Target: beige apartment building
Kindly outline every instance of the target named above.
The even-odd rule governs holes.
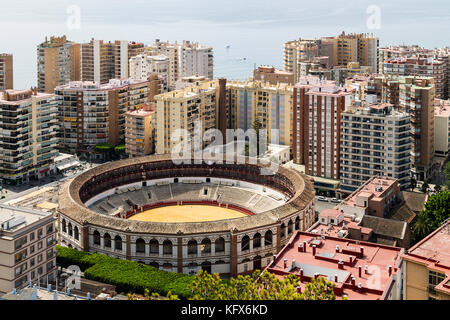
[[[276,85],[279,83],[285,83],[290,85],[294,85],[294,75],[292,72],[288,72],[278,69],[274,67],[266,66],[260,66],[254,70],[253,80],[260,81],[265,83],[267,82],[272,85]]]
[[[410,154],[411,150],[410,129],[410,114],[396,111],[391,104],[376,103],[370,104],[352,105],[341,114],[341,149],[340,187],[341,193],[348,194],[354,191],[367,181],[373,176],[385,176],[397,179],[401,189],[409,188],[410,182]]]
[[[13,56],[12,54],[0,53],[0,91],[3,90],[13,89]]]
[[[371,34],[347,34],[343,33],[335,37],[323,37],[319,39],[302,39],[286,42],[284,46],[284,69],[289,72],[293,72],[295,81],[298,82],[300,78],[300,63],[311,61],[315,58],[320,57],[328,57],[329,61],[329,67],[338,66],[346,66],[350,62],[359,62],[361,66],[366,66],[371,67],[374,72],[378,72],[378,55],[379,39]]]
[[[425,181],[431,175],[432,171],[433,159],[435,151],[435,110],[434,106],[435,98],[434,79],[429,77],[402,77],[399,79],[400,83],[399,90],[399,111],[410,113],[411,123],[411,130],[410,128],[412,142],[411,149],[411,172],[415,179],[421,181]]]
[[[435,140],[435,156],[445,159],[447,158],[450,147],[450,100],[445,100],[435,99],[435,135],[434,133]]]
[[[58,105],[58,120],[60,124],[59,136],[60,140],[60,149],[72,153],[78,152],[91,153],[96,145],[106,143],[117,145],[124,142],[125,136],[125,112],[142,107],[149,102],[150,81],[129,79],[125,80],[111,79],[106,85],[87,81],[81,82],[73,82],[55,89],[56,100]]]
[[[131,157],[136,157],[148,155],[154,153],[154,141],[153,137],[155,113],[155,108],[154,104],[147,104],[136,110],[129,111],[125,113],[125,139],[126,153]]]
[[[57,104],[53,94],[39,93],[35,89],[19,91],[15,90],[7,90],[0,94],[0,175],[2,183],[17,185],[33,180],[37,180],[56,172],[54,158],[58,156],[58,136]]]
[[[54,88],[59,85],[64,85],[71,81],[77,81],[81,79],[80,74],[80,45],[67,40],[66,36],[58,37],[52,37],[49,39],[46,37],[44,42],[37,46],[37,66],[38,92],[54,93]]]
[[[354,90],[350,88],[340,87],[333,81],[322,80],[317,77],[310,76],[301,79],[294,87],[293,100],[293,111],[292,118],[294,122],[292,133],[293,141],[292,146],[294,163],[304,165],[306,174],[312,176],[317,176],[336,180],[340,179],[340,171],[341,157],[340,153],[341,145],[341,138],[340,133],[342,129],[341,120],[341,116],[345,109],[353,103],[354,97]]]
[[[408,250],[409,251],[401,256],[405,264],[404,269],[403,288],[404,292],[403,297],[407,300],[450,300],[450,250],[448,244],[450,241],[450,221],[447,221],[439,228],[433,232],[424,239]]]
[[[227,83],[228,119],[230,125],[229,127],[233,129],[242,129],[245,131],[254,127],[255,121],[259,121],[263,129],[267,129],[267,135],[268,143],[292,146],[292,120],[291,116],[292,110],[292,104],[293,86],[286,83],[278,83],[274,85],[269,82],[255,81],[247,81],[243,82],[237,81],[231,81]],[[272,137],[272,129],[278,130],[278,137]]]
[[[409,57],[407,58],[393,58],[385,60],[383,66],[383,73],[388,75],[405,76],[421,76],[434,78],[435,90],[436,98],[443,99],[447,98],[448,81],[447,68],[447,62],[445,61],[438,60],[432,57],[425,58],[417,57]]]
[[[139,54],[129,59],[130,78],[139,80],[143,80],[148,79],[149,75],[156,73],[162,79],[160,91],[162,93],[168,91],[169,71],[169,58],[164,55],[159,55]]]
[[[156,105],[155,136],[156,141],[155,145],[157,154],[171,153],[173,147],[178,144],[182,147],[188,148],[187,141],[191,141],[191,148],[194,143],[193,138],[199,139],[201,148],[206,146],[209,142],[203,140],[204,133],[210,129],[221,129],[220,116],[226,113],[223,96],[225,95],[225,83],[218,79],[196,83],[194,86],[157,95],[154,97]],[[181,141],[182,136],[177,135],[172,141],[172,135],[174,135],[178,129],[185,129],[189,136]],[[201,124],[201,132],[194,132],[194,127],[196,123]]]
[[[24,208],[4,205],[0,205],[0,295],[6,294],[16,289],[20,289],[26,286],[30,283],[44,285],[48,282],[53,282],[56,277],[56,232],[55,219],[51,213]]]

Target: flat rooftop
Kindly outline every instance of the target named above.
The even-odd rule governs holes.
[[[52,213],[30,209],[29,208],[15,207],[1,204],[0,207],[0,223],[2,232],[14,232],[18,230],[28,226],[36,222],[41,219],[48,217],[52,215]]]
[[[376,198],[383,199],[385,191],[391,187],[395,184],[397,180],[392,178],[375,176],[370,179],[346,199],[342,203],[342,205],[353,206],[357,206],[356,202],[358,197],[361,196],[373,199],[374,201]]]
[[[275,258],[273,262],[267,267],[268,271],[273,273],[281,279],[289,274],[295,274],[300,277],[300,285],[303,292],[307,283],[315,276],[323,276],[336,284],[335,292],[337,299],[341,299],[344,295],[351,300],[371,300],[382,299],[394,287],[393,278],[400,270],[402,249],[394,247],[328,236],[321,236],[313,233],[303,232],[297,232]]]

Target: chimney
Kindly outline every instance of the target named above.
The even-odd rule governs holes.
[[[337,284],[338,280],[338,276],[336,273],[334,276],[334,280]]]
[[[303,281],[304,271],[302,267],[300,270],[300,281],[302,282]]]
[[[296,267],[295,266],[295,262],[296,263],[295,259],[292,259],[292,268]]]
[[[361,264],[358,268],[358,274],[360,278],[362,275],[362,267]]]
[[[367,269],[369,269],[368,265],[365,265],[365,274],[369,274],[369,270]]]
[[[352,286],[356,286],[355,285],[356,281],[355,283],[356,280],[352,274],[351,281]]]
[[[302,243],[298,243],[298,252],[303,252],[303,247]]]
[[[287,258],[284,258],[284,268],[287,268]]]
[[[388,267],[388,271],[390,277],[392,274],[392,266],[390,265]]]
[[[339,245],[336,245],[336,253],[340,252],[339,251]]]
[[[303,241],[303,252],[306,252],[306,241]]]
[[[350,266],[352,264],[353,260],[352,261],[352,256],[349,256],[349,260]]]
[[[364,255],[364,247],[360,247],[360,253],[362,259]]]
[[[360,283],[362,282],[358,283],[358,292],[361,293],[362,293],[362,283]]]
[[[312,248],[312,253],[314,257],[316,254],[316,245],[313,245]]]
[[[339,260],[338,264],[338,268],[340,269],[344,269],[344,265],[342,260]]]

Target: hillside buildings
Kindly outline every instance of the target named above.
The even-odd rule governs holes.
[[[111,79],[108,84],[100,84],[87,81],[81,82],[71,82],[64,86],[60,86],[55,89],[56,100],[58,105],[58,120],[60,124],[59,136],[60,140],[60,149],[65,150],[71,153],[80,152],[90,153],[96,145],[106,143],[117,145],[125,140],[125,113],[143,106],[149,102],[149,81],[129,79],[125,80]]]
[[[398,179],[401,189],[407,189],[410,184],[410,154],[411,150],[410,129],[411,124],[409,113],[395,111],[392,105],[375,103],[361,106],[353,105],[342,112],[341,135],[341,179],[340,190],[345,193],[351,193],[373,176],[386,176]]]
[[[40,282],[42,284],[55,279],[56,275],[56,232],[55,219],[51,213],[24,208],[0,205],[0,245],[1,249],[0,256],[0,294],[2,295],[10,292],[14,289],[19,289],[28,285],[31,280],[34,283]]]
[[[36,88],[29,90],[18,91],[14,90],[7,90],[0,95],[0,176],[2,183],[17,185],[33,180],[37,180],[57,171],[54,167],[53,160],[58,154],[57,148],[58,143],[57,130],[58,132],[57,107],[54,94],[38,93]]]
[[[81,79],[80,68],[80,45],[67,40],[66,36],[58,37],[52,37],[49,39],[46,37],[44,42],[37,46],[37,66],[38,92],[54,93],[55,86],[67,84],[70,81],[77,81]]]
[[[13,89],[13,56],[12,54],[0,53],[0,91],[4,90]]]

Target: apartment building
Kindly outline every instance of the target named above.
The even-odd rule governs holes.
[[[416,180],[423,181],[427,180],[432,173],[433,159],[435,151],[435,114],[434,101],[435,103],[434,79],[429,77],[401,77],[399,89],[399,110],[410,114],[411,122],[411,171],[412,175]]]
[[[442,99],[446,99],[450,98],[450,48],[442,48],[428,49],[414,45],[409,46],[392,46],[384,48],[380,48],[379,53],[379,58],[380,72],[383,71],[385,65],[388,60],[391,60],[405,64],[403,61],[410,59],[414,63],[415,61],[418,65],[414,67],[410,63],[406,63],[406,66],[394,66],[391,68],[406,69],[411,72],[416,71],[418,72],[405,75],[428,76],[436,76],[436,95]]]
[[[130,42],[123,40],[117,40],[113,42],[107,42],[100,40],[91,39],[90,43],[83,43],[81,46],[81,80],[95,82],[102,84],[108,83],[110,79],[119,79],[123,80],[129,78],[129,61],[134,55],[141,54],[144,50],[144,45],[141,43]]]
[[[126,153],[131,157],[137,157],[152,154],[154,151],[154,141],[153,136],[154,126],[153,122],[155,118],[155,106],[152,104],[147,104],[138,109],[126,112],[125,115],[125,139]]]
[[[17,185],[33,180],[37,180],[43,177],[56,172],[54,164],[54,159],[59,153],[57,149],[58,141],[57,133],[58,129],[57,110],[57,105],[53,94],[39,93],[35,89],[19,91],[15,90],[7,90],[0,95],[0,177],[3,183]]]
[[[354,90],[349,88],[339,87],[332,81],[324,81],[316,77],[311,76],[300,79],[300,82],[294,86],[293,99],[293,113],[291,119],[293,119],[292,144],[294,162],[298,164],[305,165],[305,174],[312,176],[318,176],[331,179],[340,179],[340,166],[341,160],[340,156],[341,140],[340,133],[342,129],[341,124],[341,113],[354,101]]]
[[[342,193],[348,194],[354,191],[373,176],[385,176],[397,179],[401,189],[409,188],[410,182],[410,154],[411,150],[410,129],[410,117],[408,113],[404,113],[394,110],[392,105],[376,103],[359,106],[354,104],[341,113],[341,154],[340,189]]]
[[[56,233],[55,218],[51,213],[24,208],[4,205],[0,205],[0,294],[2,295],[24,287],[30,283],[36,283],[39,281],[41,285],[55,280],[56,276]]]
[[[129,79],[124,80],[112,79],[106,84],[102,84],[86,81],[71,82],[67,85],[56,87],[55,92],[58,108],[58,120],[60,124],[59,136],[60,140],[59,148],[70,153],[80,152],[85,153],[91,153],[96,145],[106,143],[117,145],[125,140],[125,112],[142,107],[149,102],[150,81]]]
[[[450,148],[450,100],[445,100],[435,99],[435,131],[434,135],[435,139],[435,156],[440,157],[446,159],[448,155]]]
[[[183,41],[182,43],[174,42],[176,43],[162,42],[157,38],[153,45],[146,48],[146,53],[151,53],[151,55],[164,55],[169,58],[168,79],[168,85],[170,89],[174,89],[176,81],[184,77],[195,76],[203,76],[209,79],[214,79],[213,66],[214,60],[212,47],[202,45],[189,41]]]
[[[225,95],[225,84],[221,79],[195,83],[196,85],[158,95],[154,97],[156,104],[155,137],[156,141],[155,145],[157,154],[171,153],[174,146],[178,145],[182,148],[188,148],[190,143],[191,149],[195,139],[199,139],[199,146],[204,147],[208,145],[208,141],[203,141],[204,133],[210,129],[220,129],[224,127],[223,121],[221,117],[226,119],[226,106],[223,98]],[[186,130],[188,137],[176,135],[179,129]],[[200,131],[194,131],[196,123],[202,126],[196,128]]]
[[[355,89],[355,101],[361,103],[365,101],[384,103],[388,103],[393,105],[395,110],[399,108],[399,77],[395,76],[378,74],[357,74],[345,80],[346,86],[348,86]]]
[[[415,76],[434,77],[435,91],[436,98],[445,99],[448,97],[447,93],[448,87],[447,62],[430,57],[419,57],[414,57],[400,58],[393,58],[385,60],[383,66],[383,73],[388,75],[405,76]]]
[[[144,80],[148,79],[149,75],[153,73],[158,74],[162,78],[162,82],[160,92],[162,93],[168,91],[169,71],[169,58],[164,55],[156,55],[140,54],[133,57],[129,59],[130,78],[140,80]]]
[[[450,239],[450,220],[441,224],[443,225],[407,251],[402,256],[405,265],[404,270],[404,281],[403,283],[404,299],[409,300],[450,300],[450,251],[449,247]]]
[[[278,144],[292,146],[292,121],[291,119],[293,86],[285,83],[278,83],[273,85],[268,82],[254,81],[247,81],[243,82],[237,81],[231,81],[227,83],[228,118],[231,129],[242,129],[245,131],[254,127],[255,121],[257,121],[261,124],[261,128],[267,130],[267,135],[268,143]],[[272,130],[277,130],[278,136],[272,137]]]
[[[37,68],[38,92],[54,93],[54,88],[59,85],[64,85],[71,81],[78,81],[81,79],[80,68],[80,44],[72,42],[67,40],[66,36],[58,37],[52,37],[49,39],[46,37],[44,42],[37,46]]]
[[[290,85],[294,85],[294,75],[292,72],[288,72],[278,69],[274,67],[266,66],[260,66],[254,70],[253,80],[257,81],[266,82],[272,85],[276,85],[279,83],[285,83]]]
[[[373,68],[369,66],[361,66],[359,62],[350,62],[345,66],[336,66],[330,69],[330,78],[328,79],[335,81],[339,85],[345,85],[346,79],[355,75],[360,74],[373,74]],[[309,74],[314,75],[314,70],[311,70]]]
[[[13,56],[12,54],[0,53],[0,91],[3,90],[13,89]]]
[[[347,34],[343,33],[335,37],[323,37],[319,39],[301,39],[285,43],[284,48],[284,69],[289,72],[293,72],[295,81],[298,82],[300,78],[300,63],[310,61],[315,58],[320,57],[328,57],[330,67],[341,65],[345,66],[350,62],[359,62],[361,66],[366,66],[371,67],[374,72],[378,72],[378,55],[379,39],[371,34]]]

